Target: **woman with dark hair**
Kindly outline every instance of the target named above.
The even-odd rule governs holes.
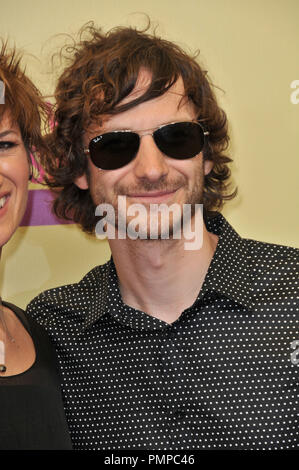
[[[1,408],[0,431],[0,449],[11,450],[71,449],[71,443],[64,414],[55,355],[50,342],[45,331],[31,319],[27,317],[21,309],[7,302],[2,302],[0,297],[0,398]],[[41,125],[46,115],[47,108],[39,92],[22,70],[20,64],[20,57],[14,50],[9,51],[6,44],[2,44],[0,51],[0,221],[0,254],[3,245],[7,243],[19,225],[25,212],[31,168],[30,154],[34,148],[42,153],[45,149],[41,134]],[[26,275],[26,266],[21,268]]]

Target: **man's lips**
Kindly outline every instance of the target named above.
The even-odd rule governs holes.
[[[151,191],[139,193],[131,193],[127,195],[128,197],[135,198],[155,198],[166,197],[169,195],[173,194],[178,190],[176,189],[172,189],[174,190],[162,191]]]

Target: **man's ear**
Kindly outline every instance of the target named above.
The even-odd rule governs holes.
[[[210,160],[205,160],[204,163],[204,175],[208,175],[212,169],[214,165],[214,162]]]
[[[88,186],[88,182],[85,172],[84,174],[78,177],[74,180],[75,185],[81,189],[84,190],[88,189],[89,185]]]

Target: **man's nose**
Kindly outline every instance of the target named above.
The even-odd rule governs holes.
[[[153,182],[159,180],[162,176],[166,176],[169,172],[169,168],[165,157],[156,145],[152,136],[150,135],[146,135],[141,138],[138,153],[134,161],[134,172],[137,178],[146,179]]]

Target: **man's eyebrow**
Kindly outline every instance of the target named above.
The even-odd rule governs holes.
[[[0,138],[2,138],[10,134],[11,133],[16,134],[17,136],[17,132],[13,130],[9,130],[5,131],[1,133],[0,134]]]

